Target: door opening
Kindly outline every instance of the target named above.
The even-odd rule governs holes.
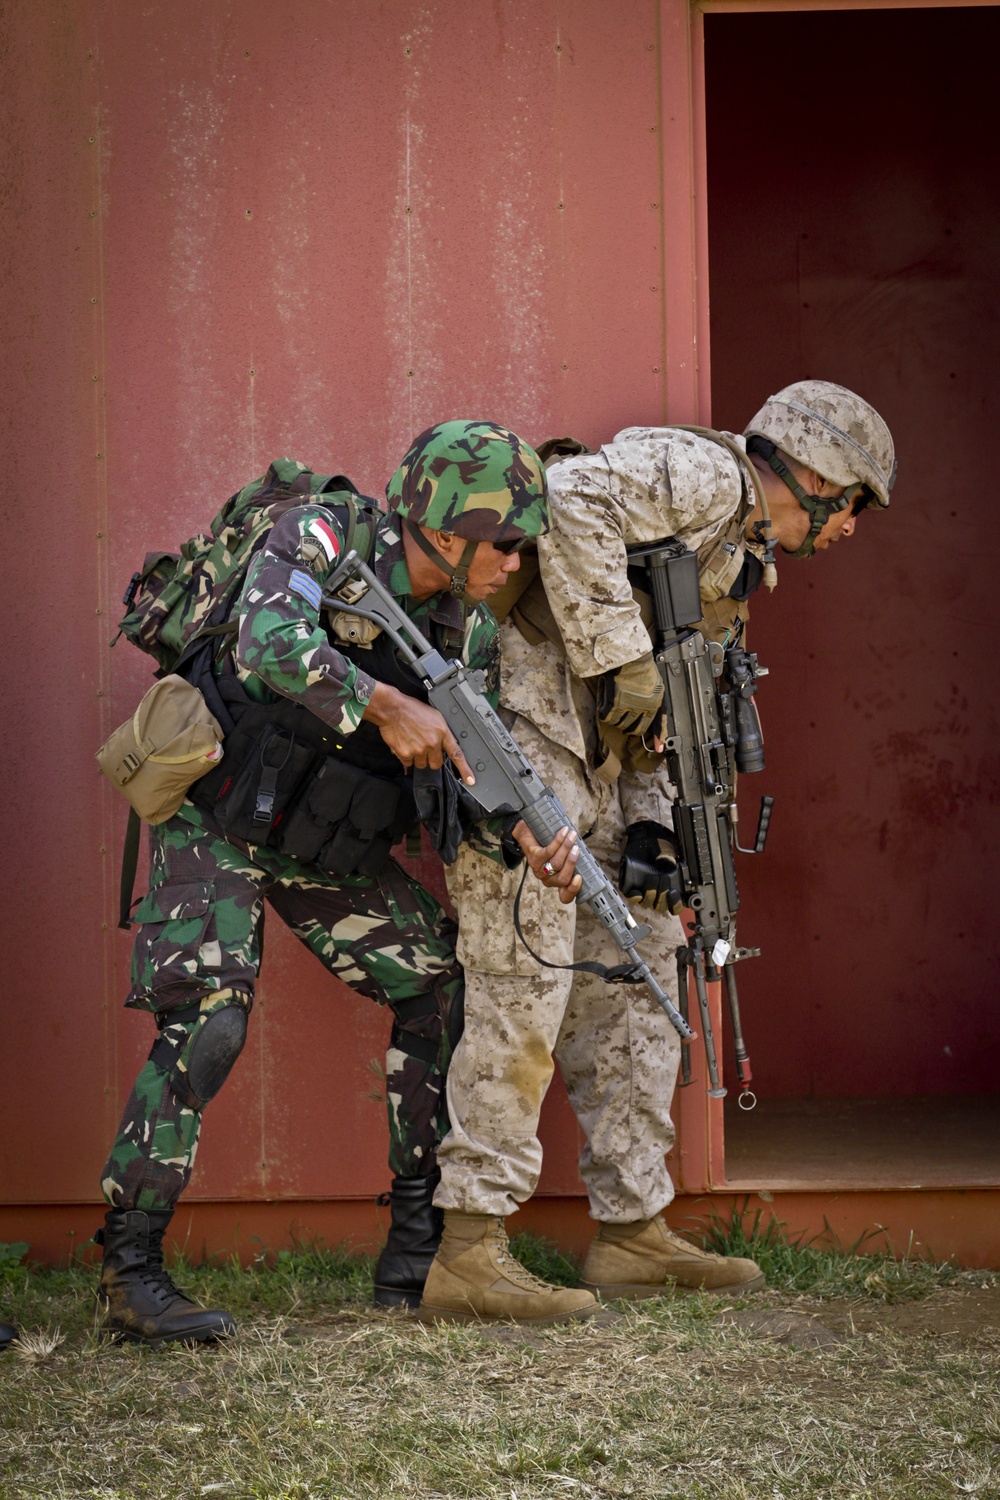
[[[739,432],[770,393],[798,378],[828,378],[860,391],[883,413],[895,436],[900,476],[889,513],[862,515],[854,537],[810,562],[781,559],[775,596],[753,601],[750,641],[770,673],[759,694],[768,769],[745,783],[748,819],[761,790],[777,796],[767,854],[741,864],[741,942],[761,945],[763,957],[739,969],[744,1022],[760,1104],[754,1113],[725,1112],[727,1185],[1000,1184],[999,1012],[996,971],[1000,777],[997,674],[992,637],[998,507],[993,481],[1000,412],[1000,196],[997,192],[993,62],[1000,44],[1000,9],[947,8],[707,15],[705,22],[713,423]]]

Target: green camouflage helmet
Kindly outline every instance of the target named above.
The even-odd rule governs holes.
[[[789,385],[770,398],[745,429],[745,436],[759,435],[771,441],[786,454],[838,486],[865,485],[870,492],[871,502],[881,508],[888,507],[896,470],[893,440],[886,424],[869,402],[847,389],[829,381],[805,380]]]
[[[544,468],[534,449],[507,428],[491,422],[455,420],[430,427],[417,437],[385,489],[390,510],[433,531],[451,532],[474,542],[508,542],[535,537],[549,530],[548,490]]]

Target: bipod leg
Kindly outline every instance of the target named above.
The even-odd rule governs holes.
[[[696,988],[702,1021],[705,1051],[710,1083],[708,1095],[713,1098],[723,1098],[727,1090],[721,1085],[707,992],[704,950],[697,943],[693,949],[691,961],[694,971]]]
[[[756,1096],[750,1087],[752,1076],[749,1059],[743,1038],[738,994],[733,962],[724,966],[723,971],[733,1032],[736,1069],[741,1091],[738,1098],[740,1109],[749,1110],[754,1108],[757,1101]]]
[[[688,968],[691,962],[689,950],[682,946],[676,953],[678,984],[678,1005],[683,1020],[689,1024],[689,987]],[[682,1037],[681,1046],[680,1071],[681,1075],[679,1087],[686,1087],[692,1083],[690,1042]]]

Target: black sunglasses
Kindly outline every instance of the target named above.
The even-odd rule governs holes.
[[[492,544],[495,550],[505,556],[509,556],[521,551],[529,539],[524,536],[516,538],[511,538],[500,541],[494,541]]]
[[[851,514],[856,517],[869,506],[876,502],[876,497],[873,491],[866,485],[861,484],[857,493],[853,496],[851,502]]]

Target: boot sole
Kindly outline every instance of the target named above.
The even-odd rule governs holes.
[[[643,1300],[666,1297],[695,1295],[701,1293],[712,1296],[735,1297],[756,1292],[765,1287],[765,1275],[761,1275],[747,1282],[719,1287],[689,1287],[675,1283],[656,1286],[648,1284],[597,1284],[582,1280],[580,1285],[603,1301],[626,1300]]]
[[[417,1319],[425,1323],[435,1322],[485,1325],[510,1324],[519,1327],[529,1327],[548,1326],[568,1322],[586,1320],[600,1310],[595,1305],[541,1318],[516,1318],[512,1316],[492,1316],[456,1310],[431,1307],[421,1304],[417,1311]]]
[[[419,1307],[422,1294],[421,1290],[404,1290],[397,1288],[380,1286],[376,1284],[374,1288],[373,1301],[376,1306],[388,1308],[403,1308],[414,1311]]]
[[[126,1343],[135,1344],[154,1349],[158,1349],[173,1344],[191,1345],[205,1343],[213,1343],[226,1340],[236,1332],[235,1328],[229,1331],[219,1330],[172,1335],[156,1338],[148,1338],[131,1331],[108,1328],[99,1330],[99,1340],[115,1345]]]

